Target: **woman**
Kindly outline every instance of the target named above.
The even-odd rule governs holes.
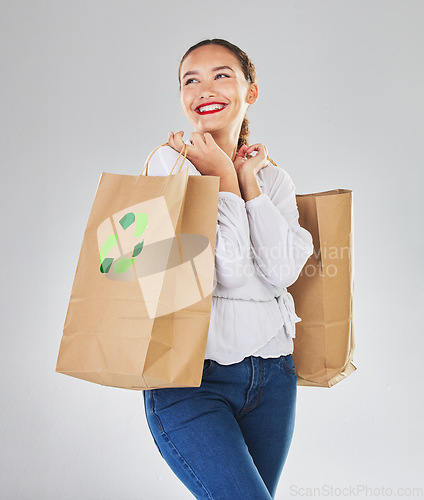
[[[242,499],[263,500],[273,498],[290,446],[294,429],[297,377],[292,357],[295,323],[301,320],[295,314],[293,300],[285,288],[294,282],[313,250],[311,234],[299,225],[294,186],[288,172],[268,163],[266,147],[262,144],[248,145],[248,124],[245,111],[259,98],[255,68],[245,53],[226,40],[214,39],[200,42],[189,49],[181,60],[179,74],[182,109],[194,128],[188,146],[189,174],[220,176],[220,184],[215,262],[215,276],[210,324],[201,386],[196,388],[169,388],[144,391],[145,412],[151,433],[162,456],[177,476],[198,499]],[[150,159],[148,175],[168,175],[184,145],[182,131],[168,136],[168,146],[161,147]]]

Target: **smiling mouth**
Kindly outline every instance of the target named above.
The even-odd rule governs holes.
[[[205,105],[197,107],[195,111],[199,114],[203,115],[206,114],[216,113],[224,109],[228,105],[224,104],[211,104],[209,105]]]

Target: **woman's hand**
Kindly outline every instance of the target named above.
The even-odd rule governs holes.
[[[191,141],[192,145],[187,145],[187,157],[193,164],[201,174],[206,175],[219,176],[223,176],[229,173],[234,173],[234,166],[232,161],[228,156],[216,143],[210,133],[202,134],[198,132],[193,132],[191,136]],[[179,152],[183,150],[185,144],[182,139],[185,132],[181,131],[176,134],[170,132],[168,138],[168,143],[170,147]]]
[[[245,202],[257,197],[262,193],[258,184],[256,176],[257,172],[268,165],[267,152],[267,148],[261,144],[256,144],[249,146],[243,145],[238,152],[234,161],[234,167],[237,173],[237,177],[242,197]],[[256,155],[246,159],[246,155],[256,151]]]
[[[239,150],[235,158],[234,163],[234,167],[238,175],[242,174],[244,175],[249,172],[255,175],[257,174],[257,172],[268,165],[267,156],[268,158],[267,148],[262,144],[258,143],[250,146],[243,145]],[[246,160],[246,155],[250,154],[255,151],[258,152],[253,156]]]

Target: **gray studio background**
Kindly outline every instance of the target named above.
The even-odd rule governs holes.
[[[292,446],[278,489],[278,500],[302,495],[302,488],[334,488],[328,499],[353,496],[335,488],[366,487],[382,498],[384,488],[391,488],[394,497],[398,488],[423,488],[423,401],[422,397],[423,347],[422,185],[423,177],[424,1],[379,0],[255,1],[236,2],[103,0],[41,1],[1,0],[0,22],[1,52],[1,264],[1,430],[0,497],[9,500],[83,500],[188,499],[192,497],[158,454],[145,420],[142,393],[105,387],[55,373],[57,354],[84,231],[101,172],[139,174],[150,151],[167,140],[168,130],[192,132],[180,108],[177,72],[179,60],[188,47],[204,38],[225,37],[249,53],[258,70],[260,98],[248,113],[251,123],[251,142],[265,142],[271,157],[291,174],[299,194],[339,188],[354,190],[356,373],[331,389],[299,388],[296,426]]]

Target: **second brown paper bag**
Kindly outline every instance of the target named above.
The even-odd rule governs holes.
[[[298,385],[322,387],[330,387],[344,379],[357,369],[352,360],[355,346],[353,307],[353,222],[352,191],[345,188],[296,196],[299,212],[299,223],[312,234],[315,250],[306,263],[297,281],[287,289],[293,296],[296,306],[296,310],[302,321],[297,323],[293,357],[298,377]]]

